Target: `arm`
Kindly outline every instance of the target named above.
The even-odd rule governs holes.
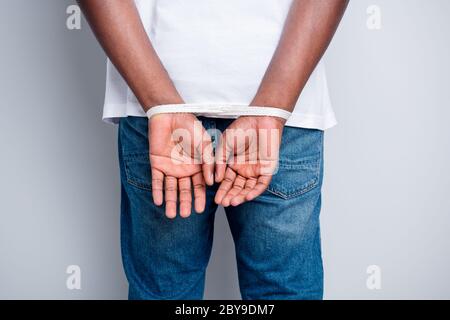
[[[112,62],[116,67],[136,96],[145,111],[151,106],[168,103],[184,103],[163,66],[152,45],[147,35],[133,0],[77,0],[99,42]]]
[[[211,140],[201,124],[193,114],[172,114],[155,116],[149,122],[149,144],[152,181],[152,192],[153,200],[156,205],[162,205],[164,200],[166,204],[165,210],[168,217],[173,218],[177,215],[177,202],[180,204],[180,215],[187,218],[191,213],[191,192],[194,193],[195,210],[200,213],[205,209],[205,182],[213,185],[213,163],[209,160],[212,156]],[[145,112],[153,106],[163,104],[179,104],[183,101],[156,53],[145,30],[133,0],[77,0],[104,50],[134,93]],[[182,142],[173,140],[173,133],[180,129],[187,132],[194,138],[188,141]],[[172,150],[183,150],[182,155],[177,159],[173,159]],[[204,160],[201,164],[195,160],[199,157]]]
[[[251,105],[275,107],[292,111],[307,81],[329,45],[348,4],[348,0],[294,0],[290,9],[280,41],[274,55]],[[271,181],[273,170],[276,166],[280,141],[264,141],[264,135],[249,141],[254,147],[235,145],[232,133],[240,129],[255,131],[259,136],[262,130],[268,133],[276,131],[280,140],[285,121],[274,117],[250,117],[239,117],[227,129],[216,151],[216,181],[221,183],[215,198],[216,203],[226,206],[231,205],[235,206],[247,201],[251,201],[265,191]],[[272,157],[264,159],[259,157],[257,163],[238,163],[229,159],[243,158],[243,155],[248,156],[248,150],[253,150],[261,148],[261,143],[266,144],[266,149],[270,148]]]
[[[348,0],[294,0],[288,16],[280,42],[256,95],[251,105],[276,107],[292,111],[307,81],[325,52],[335,32],[348,4]]]

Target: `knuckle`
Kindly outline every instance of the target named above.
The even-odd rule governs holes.
[[[201,190],[205,189],[205,185],[203,184],[195,184],[194,187],[195,190]]]

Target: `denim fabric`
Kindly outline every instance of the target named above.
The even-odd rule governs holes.
[[[290,127],[285,127],[281,144],[279,168],[267,190],[255,200],[236,207],[226,208],[226,214],[235,244],[240,288],[243,299],[323,299],[323,271],[321,253],[319,217],[321,202],[321,189],[323,173],[323,131]],[[129,299],[202,299],[204,290],[205,273],[212,247],[214,219],[217,206],[213,201],[218,185],[207,187],[206,211],[202,214],[193,213],[188,219],[178,217],[172,221],[164,216],[164,206],[156,207],[152,201],[147,132],[147,119],[142,117],[121,118],[119,129],[119,155],[122,186],[121,219],[121,237],[123,264],[129,283]],[[205,128],[223,131],[233,120],[200,118]]]

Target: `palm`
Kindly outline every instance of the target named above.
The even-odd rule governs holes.
[[[195,153],[191,153],[182,142],[174,140],[172,135],[174,130],[178,129],[173,122],[171,117],[162,116],[161,119],[152,122],[149,128],[150,158],[152,169],[159,171],[166,176],[176,177],[177,178],[190,177],[202,170],[201,165],[195,158]]]
[[[166,204],[166,215],[171,218],[176,217],[177,205],[178,200],[180,204],[180,214],[184,217],[189,216],[191,211],[192,191],[192,184],[195,201],[195,208],[197,212],[203,212],[205,204],[205,184],[204,173],[211,177],[207,183],[212,185],[212,166],[204,161],[208,151],[212,154],[211,141],[200,123],[193,114],[161,114],[152,118],[149,123],[149,139],[150,161],[152,173],[152,191],[154,203],[161,206],[164,197]]]
[[[216,168],[216,181],[221,182],[220,186],[215,198],[216,202],[224,206],[233,205],[238,205],[246,201],[252,200],[261,194],[267,187],[277,166],[281,134],[284,123],[280,122],[277,118],[267,117],[241,117],[235,121],[227,128],[218,148],[216,155],[217,159]]]
[[[275,169],[278,161],[279,139],[280,135],[278,131],[279,127],[275,126],[273,121],[266,121],[262,118],[250,118],[243,117],[235,121],[227,130],[236,130],[234,136],[226,138],[226,142],[229,155],[228,158],[228,167],[240,175],[246,178],[257,178],[262,175],[271,175]],[[236,136],[245,134],[245,138]]]
[[[266,166],[262,164],[261,160],[258,154],[255,152],[250,151],[250,148],[247,148],[240,153],[236,153],[232,156],[235,160],[228,163],[228,167],[233,170],[237,174],[246,178],[256,178],[260,176]],[[253,161],[245,161],[245,159],[256,159]]]

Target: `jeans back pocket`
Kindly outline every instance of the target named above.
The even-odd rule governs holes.
[[[267,190],[269,192],[282,198],[287,200],[304,194],[314,189],[319,185],[321,180],[320,176],[321,170],[321,154],[317,154],[313,156],[309,156],[294,162],[290,161],[286,162],[280,159],[278,170],[274,176]]]
[[[272,180],[267,190],[270,193],[284,199],[289,199],[303,195],[321,185],[322,178],[323,152],[323,131],[312,129],[286,127],[283,133],[279,159],[278,171],[274,175]]]
[[[150,165],[149,154],[140,152],[138,153],[130,153],[123,156],[123,160],[124,170],[126,175],[126,179],[128,183],[136,187],[144,190],[151,191],[151,169]]]

